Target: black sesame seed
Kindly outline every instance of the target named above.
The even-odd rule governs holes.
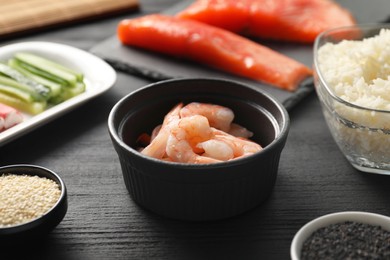
[[[390,232],[383,229],[382,227],[350,221],[334,224],[318,229],[304,242],[301,253],[301,260],[310,259],[379,259],[390,259]]]

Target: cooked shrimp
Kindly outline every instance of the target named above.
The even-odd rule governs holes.
[[[170,129],[171,131],[167,141],[166,152],[170,159],[176,162],[195,163],[214,163],[220,161],[215,159],[199,155],[194,150],[199,142],[202,142],[207,140],[212,136],[212,132],[208,121],[206,117],[198,115],[193,116],[181,118],[175,126]]]
[[[212,139],[205,141],[198,144],[197,147],[201,147],[204,151],[203,156],[205,156],[223,161],[226,161],[234,158],[234,155],[232,147],[230,147],[226,142],[219,140]]]
[[[164,118],[163,124],[162,124],[160,129],[157,134],[148,146],[144,148],[141,152],[143,154],[152,157],[160,159],[164,156],[166,148],[168,138],[170,131],[171,128],[176,124],[177,124],[180,117],[179,112],[183,105],[184,104],[180,103],[174,107]]]
[[[261,150],[262,148],[260,145],[254,142],[244,138],[236,137],[227,133],[214,128],[212,128],[213,134],[213,138],[214,140],[218,140],[224,142],[230,146],[233,151],[235,159],[237,157],[239,157],[249,155],[257,152]]]
[[[249,138],[253,136],[253,132],[249,131],[248,129],[242,126],[235,123],[232,123],[228,132],[230,134],[236,137]]]
[[[235,158],[252,154],[261,150],[261,146],[247,139],[254,134],[246,128],[232,122],[234,115],[231,109],[222,106],[210,104],[193,102],[183,107],[182,102],[177,105],[165,116],[162,124],[154,128],[150,137],[150,143],[140,152],[146,155],[166,161],[177,162],[201,164],[206,163],[212,163],[231,160]],[[138,141],[141,145],[147,143],[149,136],[145,134],[139,137]]]
[[[184,106],[180,111],[180,117],[184,117],[196,115],[200,115],[204,116],[208,119],[210,126],[214,127],[223,131],[229,131],[232,122],[234,118],[234,114],[232,110],[226,107],[218,105],[203,103],[196,102],[192,102]]]

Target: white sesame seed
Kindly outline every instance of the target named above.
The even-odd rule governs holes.
[[[59,199],[61,192],[59,185],[55,181],[42,177],[25,175],[5,174],[0,176],[0,228],[12,226],[28,222],[43,215],[51,209]]]

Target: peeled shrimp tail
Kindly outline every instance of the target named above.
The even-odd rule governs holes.
[[[233,151],[234,155],[235,158],[252,154],[257,152],[261,150],[262,148],[260,145],[252,141],[240,137],[236,137],[234,136],[214,128],[212,128],[213,134],[213,138],[214,140],[218,140],[224,142],[230,146]]]
[[[163,124],[162,124],[160,129],[156,135],[154,137],[149,145],[144,148],[141,152],[142,154],[159,159],[163,158],[166,152],[166,148],[167,142],[169,136],[170,128],[172,128],[178,121],[180,117],[179,112],[183,105],[183,103],[180,103],[174,107],[164,118]]]
[[[253,136],[253,132],[249,131],[248,129],[242,126],[235,123],[232,123],[228,132],[230,134],[236,137],[249,138]]]

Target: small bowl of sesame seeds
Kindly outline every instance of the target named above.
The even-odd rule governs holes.
[[[296,234],[293,239],[291,246],[290,254],[292,260],[319,259],[390,259],[390,217],[383,215],[374,213],[357,211],[344,211],[325,215],[317,218],[304,225]]]
[[[0,167],[0,241],[11,241],[23,239],[23,240],[40,237],[46,234],[56,227],[63,219],[67,211],[67,193],[65,184],[56,173],[46,168],[39,166],[24,164],[19,164]]]

